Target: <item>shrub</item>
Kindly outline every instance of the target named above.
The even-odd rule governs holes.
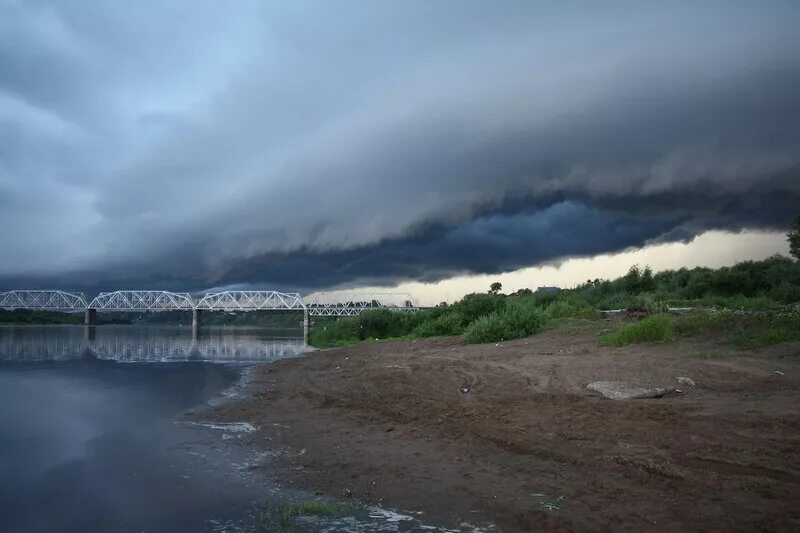
[[[548,319],[571,318],[583,318],[594,319],[598,318],[598,313],[594,308],[587,303],[581,300],[562,300],[551,303],[545,310],[545,314]]]
[[[509,338],[509,330],[508,325],[496,311],[488,315],[482,316],[470,323],[465,332],[467,342],[472,343],[484,343],[501,341]]]
[[[483,343],[514,339],[529,336],[542,328],[546,321],[543,312],[534,306],[530,298],[522,299],[508,299],[504,309],[478,318],[469,324],[465,332],[467,343]]]
[[[637,343],[669,340],[674,337],[674,328],[672,322],[668,317],[662,316],[652,316],[644,319],[640,321],[626,326],[616,332],[604,333],[598,337],[598,344],[606,346],[621,346],[633,343]]]
[[[503,308],[505,304],[505,297],[501,295],[476,293],[466,295],[462,300],[452,305],[451,309],[461,315],[463,320],[463,324],[467,324],[475,320],[480,317],[488,315]]]
[[[546,320],[544,314],[526,299],[509,299],[506,303],[506,308],[500,316],[506,324],[508,329],[508,336],[505,338],[519,338],[526,337],[540,330],[544,325]]]
[[[431,337],[436,336],[459,335],[464,331],[462,325],[463,319],[460,314],[451,312],[443,314],[431,320],[425,321],[416,326],[411,332],[411,336],[416,337]]]

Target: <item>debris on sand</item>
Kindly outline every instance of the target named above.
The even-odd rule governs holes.
[[[675,391],[674,387],[658,387],[654,388],[641,386],[633,383],[620,381],[598,381],[587,384],[587,389],[600,394],[606,398],[617,400],[652,398],[656,398]]]
[[[565,499],[565,496],[562,495],[549,501],[540,501],[539,504],[543,507],[548,510],[560,510],[560,506]]]
[[[696,383],[690,378],[686,377],[676,377],[677,382],[682,385],[690,386],[691,387],[695,387]]]

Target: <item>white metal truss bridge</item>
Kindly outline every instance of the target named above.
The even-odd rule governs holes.
[[[0,292],[0,309],[28,309],[62,311],[83,311],[89,307],[87,303],[85,295],[81,293],[71,293],[58,290],[13,290],[15,291]]]
[[[189,293],[174,293],[166,291],[115,291],[101,293],[88,304],[87,309],[115,311],[156,311],[179,310],[193,310],[195,305]]]
[[[273,291],[225,291],[221,292],[207,293],[194,307],[199,310],[236,312],[235,311],[280,310],[306,310],[302,297],[297,293],[284,293]]]
[[[354,316],[371,309],[385,309],[397,312],[416,312],[419,308],[414,298],[409,293],[373,293],[355,292],[351,293],[341,292],[319,292],[306,297],[306,306],[310,316]]]
[[[314,293],[304,299],[300,294],[274,291],[229,291],[209,292],[196,301],[190,294],[156,290],[124,290],[101,293],[90,301],[81,293],[73,293],[57,290],[14,290],[0,293],[0,309],[22,309],[64,311],[149,312],[182,310],[189,311],[211,311],[242,312],[267,310],[278,311],[305,311],[311,316],[353,316],[370,309],[386,309],[398,312],[414,312],[418,310],[415,299],[408,293],[375,293],[353,292]]]

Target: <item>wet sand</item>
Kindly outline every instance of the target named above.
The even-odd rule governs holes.
[[[800,530],[800,343],[786,344],[754,352],[738,351],[718,339],[708,338],[616,348],[596,347],[595,334],[608,323],[601,322],[545,332],[530,338],[496,345],[466,345],[461,337],[372,343],[317,353],[260,367],[253,373],[253,397],[217,409],[216,416],[223,421],[248,421],[260,429],[249,437],[275,453],[263,466],[284,485],[425,514],[427,521],[449,526],[494,524],[502,531],[573,530]],[[620,401],[603,399],[585,388],[595,380],[620,380],[655,386],[678,386],[682,392],[658,398]],[[676,376],[691,377],[697,387],[678,385]]]

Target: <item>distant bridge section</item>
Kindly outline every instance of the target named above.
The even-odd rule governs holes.
[[[101,293],[88,304],[88,309],[111,311],[150,311],[191,310],[195,307],[191,297],[188,293],[174,293],[166,291],[115,291]]]
[[[58,290],[13,290],[6,292],[0,292],[0,308],[5,309],[23,309],[42,310],[65,311],[84,311],[88,306],[85,295],[81,293],[71,293]]]
[[[299,293],[284,293],[273,291],[225,291],[223,292],[208,293],[196,304],[196,309],[212,311],[248,311],[271,310],[298,310],[303,311],[306,307]]]
[[[200,326],[200,311],[216,311],[239,312],[270,310],[274,311],[287,310],[303,311],[303,321],[304,339],[307,339],[308,331],[308,312],[301,296],[297,293],[283,293],[275,291],[225,291],[221,292],[208,293],[196,304],[193,314],[193,329]]]
[[[314,316],[354,316],[371,309],[385,309],[398,312],[417,312],[419,308],[414,298],[409,293],[345,293],[337,292],[333,293],[319,292],[311,295],[305,300],[309,315]]]

